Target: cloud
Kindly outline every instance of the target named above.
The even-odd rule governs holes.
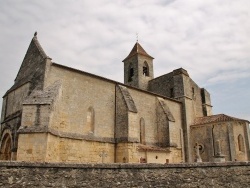
[[[249,20],[250,16],[250,0],[244,0],[201,0],[155,0],[135,1],[131,0],[111,1],[106,0],[98,1],[76,0],[72,1],[60,0],[48,1],[50,0],[39,1],[23,0],[25,1],[10,0],[1,2],[0,11],[0,24],[1,28],[0,35],[0,78],[2,84],[0,91],[1,96],[12,84],[28,46],[34,32],[38,30],[38,38],[45,51],[55,62],[123,82],[123,65],[122,60],[128,55],[136,40],[136,33],[139,33],[139,41],[146,51],[154,57],[155,76],[159,76],[180,67],[187,69],[190,75],[199,85],[208,87],[213,91],[217,84],[228,84],[234,82],[250,82],[250,63],[250,42],[249,38],[250,28]],[[250,115],[250,110],[247,110]]]
[[[242,79],[249,78],[250,76],[250,72],[246,71],[244,72],[240,72],[240,73],[237,71],[233,71],[231,72],[226,72],[218,73],[213,77],[209,79],[208,78],[208,83],[220,83],[236,81],[240,79]]]

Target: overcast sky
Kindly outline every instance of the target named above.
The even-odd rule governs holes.
[[[154,57],[154,68],[156,77],[181,67],[187,70],[190,76],[200,87],[204,87],[210,92],[211,96],[214,114],[222,113],[236,117],[250,120],[250,0],[114,0],[10,0],[0,0],[0,95],[2,96],[12,85],[34,33],[38,31],[38,39],[47,55],[51,57],[53,62],[79,69],[118,81],[123,83],[123,65],[122,61],[129,53],[136,41],[136,33],[138,33],[139,42],[150,56]]]

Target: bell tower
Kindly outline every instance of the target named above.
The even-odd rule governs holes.
[[[123,60],[124,64],[124,84],[135,87],[140,88],[138,89],[148,90],[148,82],[152,79],[154,78],[153,71],[153,60],[154,58],[147,53],[137,41],[136,43],[127,57]]]

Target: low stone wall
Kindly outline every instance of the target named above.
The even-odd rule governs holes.
[[[249,187],[250,183],[250,162],[215,163],[174,164],[168,164],[164,165],[156,164],[76,164],[54,163],[36,163],[14,162],[6,162],[2,161],[0,164],[0,187],[142,187],[209,187],[228,187],[232,188]]]

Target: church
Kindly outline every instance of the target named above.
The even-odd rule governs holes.
[[[158,77],[154,78],[154,58],[146,52],[137,41],[123,61],[124,65],[124,84],[96,75],[52,62],[52,59],[45,53],[38,40],[36,33],[32,39],[13,84],[3,97],[3,102],[1,114],[0,141],[0,160],[19,161],[46,162],[93,163],[163,163],[217,162],[232,161],[250,161],[250,153],[249,121],[223,114],[213,114],[211,101],[209,92],[204,88],[199,87],[191,78],[186,69],[179,68]]]

